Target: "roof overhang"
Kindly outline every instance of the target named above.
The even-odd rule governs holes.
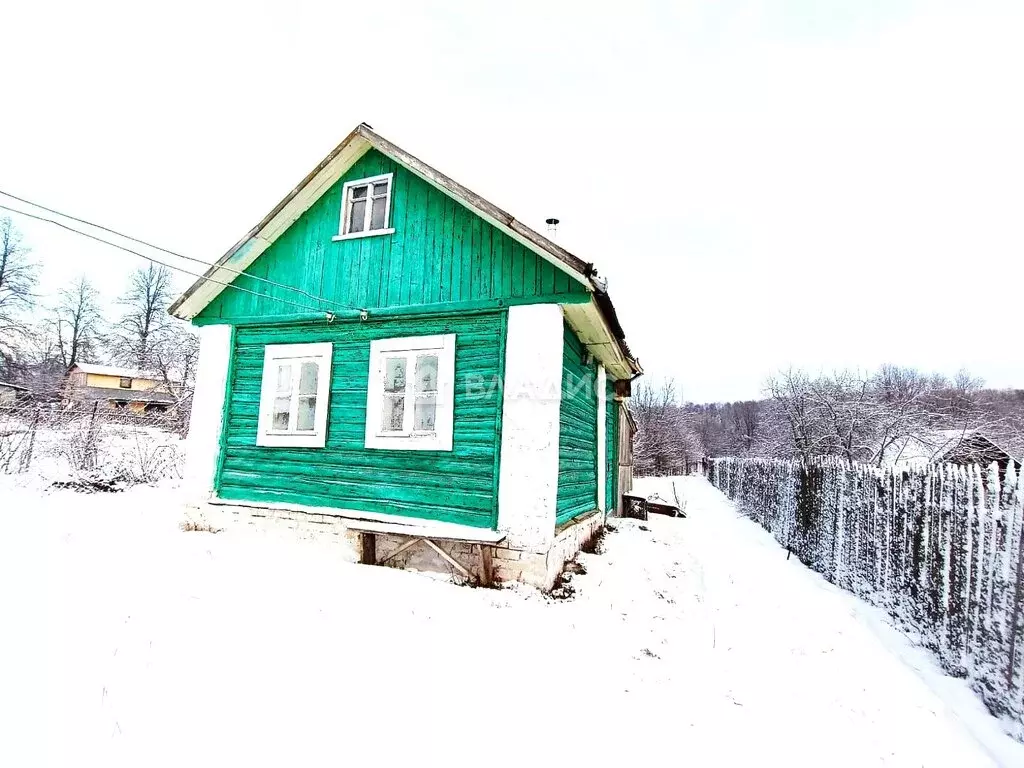
[[[589,302],[562,305],[563,313],[567,322],[587,349],[605,368],[617,380],[631,380],[643,374],[638,361],[632,357],[619,328],[617,333],[613,325],[617,325],[613,310],[610,317],[601,305],[607,298],[607,293],[594,291]]]
[[[190,320],[198,314],[263,253],[369,150],[376,149],[442,192],[448,195],[495,227],[585,286],[593,295],[592,301],[577,305],[565,305],[564,310],[569,323],[596,357],[606,363],[607,369],[619,378],[633,378],[642,372],[630,355],[622,331],[603,285],[593,280],[597,273],[591,263],[582,260],[488,201],[376,133],[364,123],[359,125],[336,147],[258,224],[233,246],[172,304],[168,311],[179,319]]]

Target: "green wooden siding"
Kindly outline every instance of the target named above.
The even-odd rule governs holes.
[[[606,449],[605,504],[606,510],[614,513],[617,506],[618,478],[619,404],[615,401],[614,382],[610,377],[607,381],[606,394],[606,417],[605,440]]]
[[[377,151],[369,151],[247,269],[247,273],[303,290],[326,301],[321,305],[303,295],[240,275],[234,284],[262,295],[258,296],[227,288],[196,317],[199,322],[293,315],[304,310],[273,299],[282,298],[318,309],[339,311],[344,306],[359,308],[437,307],[468,302],[485,302],[493,306],[534,301],[582,301],[590,299],[585,287],[426,182]],[[339,229],[344,182],[386,173],[394,173],[390,224],[395,233],[332,242]]]
[[[566,324],[564,328],[562,385],[562,396],[560,408],[559,468],[556,523],[560,525],[579,515],[597,509],[597,450],[597,422],[598,418],[597,395],[595,390],[596,364],[585,362],[586,350],[571,329]]]
[[[432,519],[489,528],[496,526],[498,464],[501,427],[501,388],[482,396],[478,386],[466,386],[502,376],[507,313],[493,312],[451,317],[421,317],[402,320],[241,326],[235,328],[223,450],[217,483],[221,499],[295,503]],[[363,448],[371,339],[446,333],[456,333],[453,451],[398,451]],[[333,342],[333,352],[327,440],[325,448],[284,448],[255,446],[264,350],[266,344]]]

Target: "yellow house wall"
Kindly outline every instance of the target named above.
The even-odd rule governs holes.
[[[121,389],[120,384],[120,377],[116,376],[97,374],[87,374],[86,381],[86,385],[92,387],[115,389]],[[161,382],[152,379],[132,378],[132,383],[131,390],[151,390],[161,386]]]

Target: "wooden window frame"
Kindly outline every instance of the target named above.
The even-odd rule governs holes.
[[[295,447],[324,448],[326,440],[333,348],[333,343],[309,343],[303,344],[265,345],[256,445],[268,447]],[[297,422],[298,399],[298,380],[303,362],[317,362],[318,373],[313,431],[299,431],[293,427]],[[274,402],[277,391],[277,367],[283,361],[288,361],[294,366],[290,409],[289,430],[277,430],[272,427]]]
[[[455,347],[456,333],[426,336],[389,338],[372,341],[370,352],[364,446],[370,449],[451,451],[453,443],[453,424],[455,381]],[[409,426],[401,431],[383,431],[382,424],[384,398],[385,358],[405,356],[410,361],[425,353],[435,353],[438,359],[438,381],[435,398],[435,418],[434,431],[418,433]],[[414,388],[414,363],[407,362],[404,413],[404,424],[411,425],[415,403]]]
[[[119,388],[124,389],[132,389],[132,377],[119,377]]]
[[[388,173],[347,182],[343,185],[342,192],[341,216],[339,234],[333,237],[334,241],[389,234],[394,233],[394,228],[390,227],[391,215],[391,205],[394,187],[393,173]],[[367,186],[367,204],[364,216],[364,229],[356,232],[349,232],[353,188]],[[373,184],[387,181],[388,188],[385,200],[384,227],[377,229],[370,229],[372,217]]]

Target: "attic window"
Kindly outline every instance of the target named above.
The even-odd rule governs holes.
[[[132,378],[128,377],[120,377],[119,383],[119,387],[123,389],[131,389],[132,385]]]
[[[385,174],[379,176],[347,182],[343,185],[341,226],[339,235],[332,239],[336,240],[392,233],[394,228],[389,228],[391,195],[393,183],[393,174]]]

